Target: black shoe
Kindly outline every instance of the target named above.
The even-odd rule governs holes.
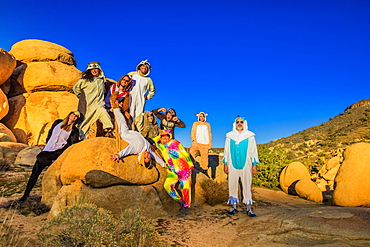
[[[25,202],[29,196],[30,195],[24,195],[19,199],[16,201],[20,202]]]
[[[230,215],[233,215],[237,212],[239,211],[235,208],[233,207],[227,212],[229,216]]]
[[[258,216],[251,211],[253,210],[247,210],[246,212],[247,216],[252,217],[256,217]]]

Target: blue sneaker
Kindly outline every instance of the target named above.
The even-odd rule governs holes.
[[[228,215],[233,215],[237,212],[239,211],[235,208],[233,207],[228,211]]]
[[[247,210],[246,212],[247,216],[252,217],[256,217],[258,216],[251,211],[253,210]]]

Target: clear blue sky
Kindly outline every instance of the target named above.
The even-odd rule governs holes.
[[[0,18],[0,48],[10,51],[12,44],[25,39],[38,39],[53,42],[65,47],[73,52],[77,61],[77,68],[84,71],[88,62],[99,60],[107,77],[117,80],[136,66],[141,60],[148,59],[153,67],[151,75],[158,93],[147,104],[146,110],[162,107],[175,109],[188,128],[176,130],[177,139],[187,147],[191,144],[189,136],[192,124],[196,119],[194,113],[201,111],[209,113],[208,119],[213,129],[214,147],[223,147],[226,133],[231,130],[232,123],[238,114],[247,117],[250,130],[256,133],[257,144],[261,144],[293,134],[326,121],[344,111],[346,107],[370,96],[370,1],[366,0],[305,0],[300,1],[284,0],[231,0],[195,1],[191,0],[129,1],[86,1],[82,0],[68,1],[1,1],[2,11]]]

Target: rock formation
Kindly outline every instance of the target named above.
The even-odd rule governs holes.
[[[71,111],[77,109],[78,99],[72,92],[72,88],[74,84],[80,77],[82,73],[75,67],[76,63],[72,52],[61,46],[50,42],[39,40],[23,40],[13,45],[8,55],[11,56],[17,60],[17,67],[11,71],[7,80],[2,87],[8,97],[9,105],[9,113],[4,117],[2,121],[14,134],[18,142],[33,145],[41,145],[45,144],[46,137],[49,129],[54,121],[59,118],[64,118]],[[2,104],[0,91],[0,118]]]
[[[81,201],[93,203],[118,215],[125,209],[132,208],[130,209],[140,208],[145,216],[152,217],[157,217],[174,214],[178,213],[179,205],[167,193],[163,188],[164,181],[167,175],[166,169],[159,166],[149,169],[144,166],[137,163],[137,155],[132,155],[124,158],[123,161],[117,162],[111,161],[109,158],[111,153],[116,153],[115,146],[115,140],[110,138],[98,137],[99,138],[88,139],[74,145],[67,149],[47,170],[42,181],[42,201],[51,206],[51,216],[58,214],[65,206],[69,206]],[[199,190],[193,195],[193,205],[204,203],[195,194],[201,194],[201,189],[199,185],[195,190]],[[202,173],[198,180],[206,179]]]
[[[345,150],[344,155],[344,160],[335,179],[335,185],[333,196],[333,201],[335,205],[351,207],[356,207],[361,206],[370,207],[370,159],[370,143],[358,143],[352,145]]]

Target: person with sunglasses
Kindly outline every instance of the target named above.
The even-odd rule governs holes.
[[[246,214],[250,217],[256,217],[251,208],[253,202],[252,197],[252,192],[251,188],[252,184],[252,175],[257,174],[257,164],[259,163],[257,147],[254,133],[248,130],[247,121],[242,117],[237,117],[234,122],[232,131],[227,133],[225,142],[223,164],[224,162],[224,171],[228,176],[229,197],[228,204],[232,205],[231,209],[227,212],[230,216],[237,212],[237,203],[239,203],[238,194],[239,179],[241,180],[242,188],[243,203],[246,204]]]
[[[125,118],[128,125],[130,125],[130,116],[129,112],[130,96],[130,91],[132,88],[132,76],[128,75],[124,75],[116,82],[118,83],[113,83],[109,88],[109,89],[105,98],[105,107],[109,114],[112,119],[114,119],[114,115],[112,111],[112,107],[110,101],[110,99],[113,94],[113,93],[118,92],[117,101],[118,99],[119,107],[124,115]]]

